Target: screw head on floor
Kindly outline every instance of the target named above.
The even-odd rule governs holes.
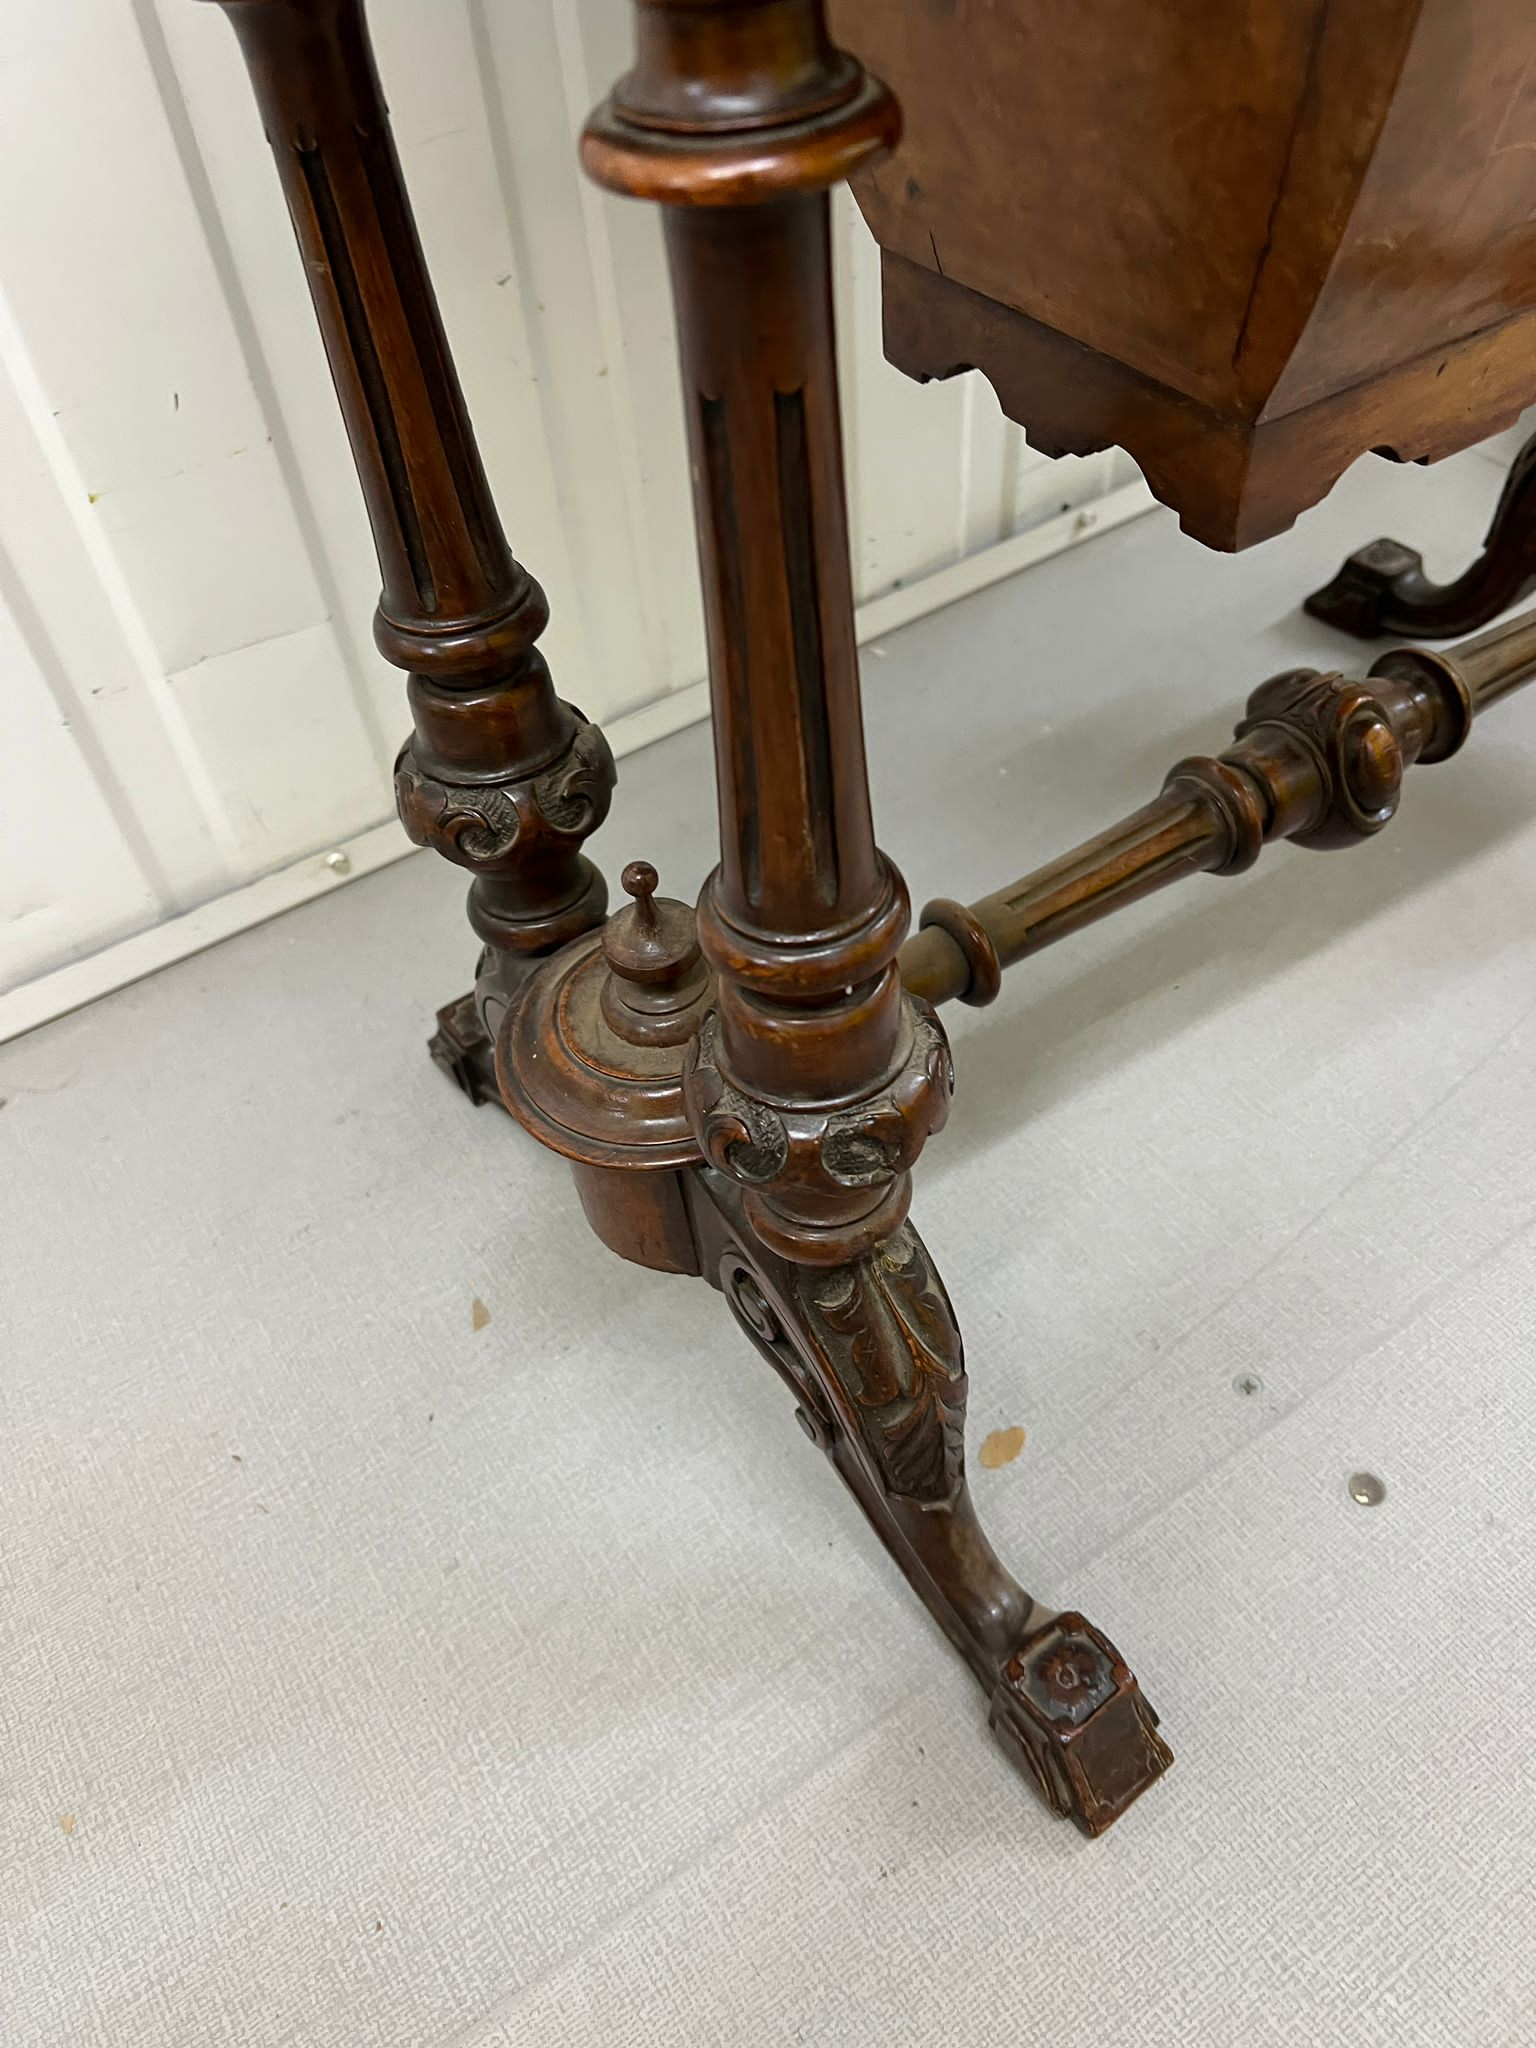
[[[1252,1397],[1262,1391],[1263,1383],[1257,1373],[1245,1372],[1236,1376],[1232,1382],[1233,1390],[1241,1396]]]
[[[1384,1483],[1376,1474],[1360,1471],[1351,1475],[1347,1484],[1350,1497],[1356,1504],[1367,1507],[1377,1506],[1385,1500],[1387,1490]]]

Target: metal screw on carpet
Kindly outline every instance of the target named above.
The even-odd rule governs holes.
[[[1255,1396],[1262,1390],[1263,1382],[1257,1374],[1246,1372],[1236,1376],[1232,1382],[1233,1390],[1240,1395],[1247,1397]]]
[[[1387,1495],[1384,1482],[1374,1474],[1362,1471],[1352,1474],[1348,1481],[1348,1491],[1351,1498],[1358,1505],[1372,1507],[1381,1504]]]

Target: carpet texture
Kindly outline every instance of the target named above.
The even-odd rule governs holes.
[[[704,1287],[622,1268],[586,1234],[568,1177],[492,1110],[472,1111],[424,1060],[431,1011],[468,982],[460,880],[422,855],[0,1050],[1,1297],[0,2043],[15,2048],[613,2048],[1049,2043],[1055,2048],[1517,2048],[1536,2032],[1536,693],[1496,712],[1456,763],[1414,774],[1396,826],[1347,856],[1277,850],[1242,881],[1196,880],[1019,968],[994,1010],[951,1014],[960,1078],[955,1117],[920,1169],[915,1214],[960,1310],[969,1346],[974,1487],[999,1548],[1041,1597],[1084,1607],[1131,1657],[1179,1758],[1174,1772],[1098,1845],[1049,1820],[988,1738],[982,1701],[793,1422],[788,1400]],[[1291,537],[1235,561],[1204,554],[1159,514],[865,650],[877,817],[915,896],[981,894],[1147,800],[1182,753],[1219,749],[1250,686],[1288,664],[1359,659],[1295,606],[1351,546],[1390,530],[1451,571],[1481,533],[1500,478],[1478,452],[1426,473],[1366,463]],[[600,859],[652,858],[669,893],[692,896],[712,857],[707,733],[696,728],[626,762]],[[982,1436],[1023,1428],[1017,1458],[979,1470]],[[1362,1467],[1386,1481],[1382,1506],[1357,1507],[1345,1484]]]

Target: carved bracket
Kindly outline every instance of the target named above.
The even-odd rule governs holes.
[[[977,1519],[965,1480],[963,1435],[967,1388],[960,1335],[948,1297],[920,1236],[905,1225],[889,1241],[836,1268],[815,1270],[776,1257],[753,1242],[740,1189],[715,1173],[689,1176],[694,1232],[704,1272],[715,1275],[739,1324],[795,1395],[801,1428],[828,1456],[901,1569],[982,1684],[998,1739],[1052,1808],[1091,1835],[1103,1832],[1173,1761],[1133,1674],[1108,1639],[1078,1614],[1052,1615],[1032,1601],[999,1561]]]
[[[502,862],[516,844],[521,832],[520,807],[508,789],[498,784],[470,784],[449,781],[425,772],[419,764],[417,740],[405,742],[395,762],[394,781],[397,811],[408,836],[419,846],[429,848],[467,868],[490,871]]]
[[[928,1512],[952,1508],[964,1485],[964,1428],[967,1391],[962,1342],[952,1306],[928,1252],[914,1229],[906,1224],[885,1243],[840,1267],[816,1269],[767,1262],[738,1239],[730,1244],[720,1263],[720,1285],[738,1321],[798,1396],[803,1426],[823,1450],[853,1449],[882,1495]]]
[[[960,1334],[945,1290],[922,1242],[908,1224],[882,1245],[844,1267],[800,1270],[795,1286],[806,1333],[842,1396],[844,1413],[852,1417],[860,1442],[886,1493],[928,1509],[950,1505],[963,1482],[966,1385]]]

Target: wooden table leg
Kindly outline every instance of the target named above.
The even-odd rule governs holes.
[[[828,240],[828,187],[895,140],[899,118],[888,92],[827,41],[819,0],[639,0],[639,62],[583,138],[587,168],[611,188],[664,202],[692,453],[709,644],[722,845],[699,905],[699,936],[719,986],[683,1071],[690,1117],[710,1172],[687,1179],[702,1269],[724,1289],[741,1324],[796,1392],[807,1432],[826,1449],[888,1548],[985,1686],[998,1732],[1053,1806],[1097,1834],[1172,1761],[1130,1671],[1090,1623],[1037,1606],[1001,1566],[977,1523],[963,1477],[965,1382],[958,1331],[940,1279],[907,1218],[912,1164],[946,1115],[954,1075],[945,1034],[928,1004],[903,993],[895,961],[910,913],[902,878],[875,846],[864,757],[838,419]]]
[[[1509,471],[1480,554],[1462,575],[1443,586],[1426,577],[1419,552],[1391,539],[1376,540],[1349,557],[1331,582],[1305,599],[1306,612],[1360,639],[1402,634],[1434,638],[1474,632],[1536,587],[1536,439],[1534,435],[1521,449]]]
[[[616,774],[602,733],[557,694],[537,642],[549,615],[541,587],[511,555],[486,482],[411,213],[372,56],[361,0],[220,0],[238,35],[282,182],[370,518],[383,584],[374,633],[381,653],[407,674],[415,730],[396,762],[396,799],[405,830],[472,874],[467,914],[483,946],[475,994],[442,1011],[433,1053],[476,1100],[495,1097],[489,1047],[509,999],[538,960],[604,920],[607,888],[581,846],[606,815]]]

